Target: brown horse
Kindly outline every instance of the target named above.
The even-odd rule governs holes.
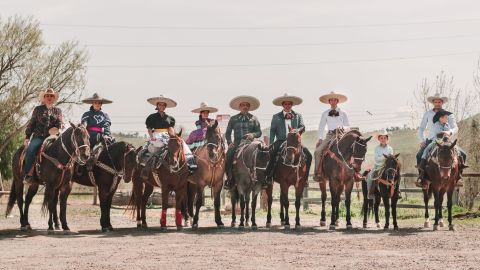
[[[175,192],[176,209],[175,218],[177,229],[182,229],[182,209],[186,204],[187,182],[189,172],[188,171],[185,154],[183,147],[183,139],[180,137],[182,132],[176,135],[171,127],[168,132],[169,138],[167,149],[167,154],[165,160],[161,160],[161,165],[151,173],[147,179],[142,179],[140,176],[141,167],[137,161],[137,166],[134,171],[132,179],[133,183],[132,194],[130,201],[130,206],[137,206],[132,210],[137,213],[137,228],[147,228],[146,217],[146,206],[148,199],[153,192],[154,187],[161,187],[162,193],[162,212],[160,222],[162,229],[166,229],[166,217],[168,206],[168,199],[170,192]]]
[[[452,210],[453,202],[452,198],[455,187],[455,183],[459,176],[459,163],[457,150],[455,148],[457,140],[452,143],[446,139],[442,143],[438,143],[432,151],[430,158],[429,158],[426,172],[430,181],[429,189],[424,191],[425,213],[426,222],[425,223],[425,227],[429,226],[428,211],[428,202],[432,192],[434,197],[435,217],[435,221],[433,229],[435,232],[440,227],[444,226],[442,210],[443,201],[445,193],[447,193],[447,202],[448,214],[449,230],[454,231],[454,226],[452,222]]]
[[[391,205],[391,210],[393,221],[394,230],[398,230],[397,217],[396,213],[399,192],[400,178],[401,174],[400,171],[401,165],[398,159],[399,154],[396,155],[384,155],[385,159],[385,166],[378,172],[376,177],[373,180],[377,182],[378,188],[375,189],[374,196],[375,194],[374,205],[375,222],[379,228],[379,209],[380,201],[383,200],[385,211],[385,222],[384,229],[389,229],[390,207]],[[363,221],[363,227],[367,229],[367,218],[369,211],[369,203],[367,185],[365,181],[362,181],[362,188],[364,200],[363,207],[364,220]]]
[[[206,145],[200,147],[195,150],[194,154],[196,157],[198,168],[193,175],[189,176],[188,191],[188,208],[189,214],[193,219],[192,229],[198,228],[199,212],[202,205],[203,197],[203,193],[206,186],[210,187],[212,191],[212,196],[214,200],[215,214],[215,220],[217,227],[221,228],[225,227],[221,219],[220,208],[220,197],[223,185],[223,181],[225,170],[225,147],[221,132],[218,126],[218,122],[216,121],[207,127],[206,138]],[[194,200],[196,203],[195,214],[193,213],[193,209]]]
[[[136,165],[136,158],[135,149],[132,145],[125,142],[116,142],[105,148],[100,154],[91,172],[87,172],[84,166],[80,169],[82,173],[79,175],[74,173],[71,184],[60,193],[60,197],[67,200],[72,188],[74,182],[86,186],[94,186],[98,188],[101,212],[100,224],[103,232],[114,231],[110,221],[110,211],[112,203],[112,199],[122,178],[128,183],[131,180],[133,169]]]
[[[345,189],[345,197],[346,215],[347,229],[353,228],[351,222],[350,203],[351,205],[351,194],[356,176],[359,173],[367,151],[367,143],[373,137],[364,138],[360,132],[355,130],[351,130],[345,134],[340,138],[334,139],[324,154],[322,167],[317,169],[322,171],[323,178],[320,182],[320,187],[322,194],[322,198],[321,226],[325,226],[326,221],[325,216],[326,188],[326,181],[329,182],[332,209],[330,229],[333,230],[338,226],[339,212],[339,207],[342,193]]]
[[[301,134],[297,131],[289,127],[289,132],[286,140],[280,148],[279,158],[275,161],[274,181],[280,184],[281,193],[280,196],[280,202],[281,208],[280,217],[282,225],[288,230],[290,227],[288,210],[289,206],[288,193],[289,188],[293,185],[295,188],[296,201],[295,199],[296,217],[296,223],[295,228],[301,228],[299,214],[302,196],[306,181],[309,181],[306,177],[307,173],[307,167],[305,158],[303,154],[303,147],[301,143]],[[273,186],[273,184],[268,186],[267,190],[268,200],[267,228],[271,227],[271,213]]]

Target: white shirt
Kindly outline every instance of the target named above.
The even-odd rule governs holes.
[[[284,134],[288,134],[289,132],[288,126],[289,128],[289,126],[292,127],[292,123],[291,119],[285,119],[285,123],[286,133]],[[283,112],[284,118],[288,112],[283,111]],[[291,111],[290,113],[293,115],[293,114]]]
[[[436,112],[432,110],[430,110],[426,112],[425,113],[420,124],[418,134],[418,138],[420,142],[423,142],[427,139],[436,138],[437,135],[435,130],[432,128],[434,124],[433,121],[433,117],[435,116]],[[455,118],[453,114],[451,114],[448,118],[448,122],[450,129],[451,135],[455,135],[458,131],[458,127]],[[427,130],[427,136],[425,139],[425,130]]]
[[[324,136],[324,132],[326,127],[328,127],[328,131],[334,130],[338,128],[345,128],[350,126],[348,118],[346,113],[339,108],[334,109],[339,112],[339,116],[338,117],[328,116],[329,113],[332,109],[331,108],[325,111],[322,115],[319,126],[318,133],[318,138],[323,140]]]

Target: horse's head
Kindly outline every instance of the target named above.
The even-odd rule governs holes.
[[[123,165],[124,173],[124,180],[127,184],[131,181],[134,169],[135,168],[137,164],[136,159],[137,155],[135,147],[132,144],[126,143],[124,149],[123,159],[124,167]]]
[[[382,178],[383,179],[393,184],[396,180],[400,170],[400,162],[398,158],[400,154],[396,154],[398,155],[384,155],[385,159],[385,166]]]
[[[298,130],[292,129],[289,125],[289,133],[287,134],[285,150],[285,163],[288,165],[293,165],[298,155],[302,153],[301,136],[300,132]]]
[[[169,136],[169,140],[167,148],[168,150],[168,159],[169,165],[175,168],[179,167],[181,161],[185,160],[184,154],[183,143],[182,137],[181,139],[182,129],[177,135],[175,132],[172,127],[171,129],[170,127],[168,134]]]
[[[365,159],[365,157],[367,150],[367,145],[368,141],[370,141],[372,137],[365,138],[362,136],[356,136],[353,141],[351,148],[352,146],[351,164],[354,169],[356,172],[360,172],[362,164]]]
[[[213,123],[209,123],[207,127],[206,138],[208,154],[210,160],[218,160],[219,156],[223,153],[224,146],[222,136],[220,129],[219,127],[218,129],[218,122],[216,119]]]
[[[269,147],[263,143],[259,142],[254,152],[254,166],[255,176],[256,180],[261,181],[265,180],[267,175],[266,174],[266,169],[270,161],[270,154]]]
[[[62,140],[69,140],[69,144],[73,147],[74,151],[73,155],[77,157],[80,164],[86,164],[86,163],[90,157],[90,149],[89,134],[85,126],[81,124],[76,125],[70,122],[71,128],[71,133],[70,138],[62,138]]]
[[[453,168],[454,169],[457,162],[455,146],[456,146],[457,140],[452,143],[448,142],[441,142],[443,143],[436,142],[438,147],[437,152],[437,164],[439,168],[440,176],[442,180],[446,180],[450,179]]]

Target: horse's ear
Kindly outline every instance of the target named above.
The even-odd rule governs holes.
[[[451,143],[450,149],[452,149],[456,146],[457,142],[457,140],[456,138],[452,144]]]
[[[395,155],[396,160],[400,155],[400,153],[399,153]]]
[[[212,127],[214,129],[216,129],[218,126],[218,122],[216,119]]]
[[[69,122],[72,128],[76,128],[76,125],[70,121]]]
[[[371,140],[372,138],[372,136],[371,136],[364,141],[367,142]]]
[[[180,129],[180,132],[176,134],[178,137],[181,137],[183,130],[184,129]]]

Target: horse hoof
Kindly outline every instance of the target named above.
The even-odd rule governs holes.
[[[27,226],[23,226],[19,229],[23,232],[27,232],[28,228],[27,230]]]
[[[399,230],[399,227],[398,226],[394,226],[394,230],[397,231]]]
[[[266,228],[271,228],[271,223],[266,223]]]
[[[235,228],[236,226],[236,222],[231,222],[231,228]]]
[[[336,230],[336,226],[334,225],[330,225],[329,230],[333,230],[332,231]]]
[[[164,231],[168,230],[167,229],[167,227],[165,226],[161,226],[161,230]]]
[[[444,222],[442,218],[439,222],[439,225],[442,229],[444,226]]]
[[[347,230],[352,230],[353,228],[353,226],[352,225],[348,225],[346,226]]]
[[[285,224],[285,222],[283,221],[281,221],[281,226],[284,226]]]
[[[192,228],[193,230],[197,230],[198,228],[198,224],[192,224]]]
[[[284,229],[287,230],[291,229],[290,228],[290,225],[288,224],[286,225],[284,225]]]
[[[145,223],[146,224],[142,224],[141,227],[143,229],[148,229],[148,225]]]
[[[55,233],[56,232],[52,229],[48,229],[47,232],[48,235],[54,235]]]
[[[27,226],[26,224],[27,231],[32,231],[32,228],[30,224],[28,224]]]
[[[190,220],[188,219],[184,221],[184,227],[191,227]]]
[[[428,221],[427,220],[424,224],[424,228],[430,228],[430,222]]]
[[[253,231],[259,230],[258,229],[257,225],[252,225],[251,228]]]
[[[389,230],[389,226],[384,226],[384,230],[386,231]]]
[[[433,231],[438,231],[438,225],[434,225],[433,227]]]
[[[455,229],[454,225],[449,225],[449,231],[455,231]]]
[[[366,229],[368,228],[368,225],[367,224],[363,224],[363,228]]]
[[[107,227],[107,228],[109,232],[113,232],[114,230],[115,229],[111,226]]]
[[[295,225],[295,230],[301,230],[302,228],[302,226],[300,225]]]
[[[381,228],[381,224],[380,223],[376,223],[376,226],[377,228]]]
[[[60,230],[60,226],[59,225],[55,225],[55,230]]]
[[[108,229],[107,228],[103,228],[101,229],[102,233],[104,233],[108,232]]]
[[[219,229],[223,229],[226,227],[222,224],[218,224],[217,227]]]
[[[320,221],[320,225],[321,227],[325,227],[326,225],[326,221]]]
[[[65,235],[70,235],[71,233],[71,231],[67,229],[68,230],[64,230],[63,233]]]

